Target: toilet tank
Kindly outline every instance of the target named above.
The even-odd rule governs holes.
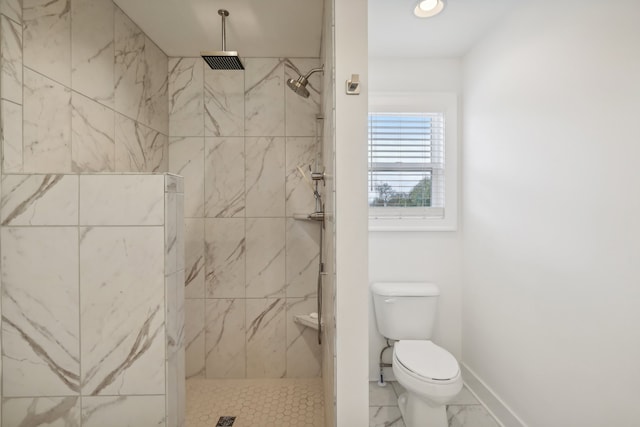
[[[435,284],[420,282],[378,282],[371,285],[374,304],[374,309],[378,331],[386,338],[394,340],[425,340],[430,339],[434,328],[439,293],[439,289]]]

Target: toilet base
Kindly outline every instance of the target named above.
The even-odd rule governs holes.
[[[430,404],[414,395],[404,392],[398,399],[398,404],[404,422],[406,427],[448,427],[448,421],[446,411],[446,405],[431,406]]]

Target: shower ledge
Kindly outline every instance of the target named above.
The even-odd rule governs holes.
[[[307,314],[303,314],[301,315],[295,315],[294,318],[294,322],[313,329],[318,330],[318,321],[317,317],[311,317],[311,315]]]

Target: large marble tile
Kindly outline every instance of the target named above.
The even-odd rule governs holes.
[[[316,205],[314,194],[315,182],[310,185],[308,180],[304,178],[298,168],[302,169],[308,179],[310,180],[311,171],[316,172],[322,172],[322,162],[320,161],[319,146],[316,142],[315,138],[309,137],[286,137],[286,215],[289,216],[300,213],[309,213],[315,211]],[[318,181],[318,192],[321,193],[325,189],[323,181]]]
[[[168,58],[160,48],[150,39],[145,37],[144,59],[145,63],[145,73],[143,83],[143,101],[144,103],[140,120],[153,129],[165,135],[169,135],[168,106]]]
[[[285,143],[284,138],[264,137],[266,138],[246,138],[245,142],[246,158],[246,217],[276,217],[285,215]]]
[[[169,171],[176,174],[183,176],[185,185],[184,195],[185,199],[185,211],[184,216],[188,218],[200,218],[204,216],[204,198],[205,186],[204,171],[205,167],[204,163],[204,137],[173,137],[170,139],[169,152]]]
[[[2,426],[38,427],[44,426],[51,427],[81,427],[81,420],[80,399],[77,395],[67,397],[44,397],[12,398],[4,399],[2,403]]]
[[[0,18],[0,94],[1,98],[20,104],[23,98],[22,89],[23,78],[22,73],[23,58],[22,43],[22,26],[3,15]]]
[[[247,378],[281,378],[285,376],[286,370],[286,348],[283,344],[286,339],[286,316],[284,299],[246,299],[246,314],[247,368]]]
[[[9,18],[18,23],[22,23],[22,14],[23,0],[0,0],[0,14],[4,15]]]
[[[108,175],[80,175],[80,225],[164,225],[164,175]]]
[[[169,58],[169,124],[171,136],[204,136],[204,61],[199,58]]]
[[[244,378],[246,374],[245,317],[245,299],[207,299],[205,305],[206,374],[206,378]]]
[[[205,138],[205,160],[204,164],[205,172],[205,217],[242,217],[245,213],[245,158],[244,139],[240,137],[236,138],[231,137],[227,138],[222,137],[218,138]]]
[[[2,171],[5,173],[20,173],[23,169],[23,106],[7,101],[0,99],[0,133],[2,153]]]
[[[286,136],[316,136],[319,130],[316,116],[320,113],[322,73],[314,73],[309,79],[309,83],[307,89],[311,95],[307,98],[303,98],[290,90],[285,90],[285,102],[286,106],[285,110]],[[305,75],[314,68],[320,67],[320,59],[313,59],[289,58],[284,61],[285,82],[290,78],[296,79],[301,75]]]
[[[78,225],[78,176],[72,175],[5,175],[2,180],[2,196],[0,206],[0,215],[3,226],[12,225]]]
[[[71,99],[72,114],[71,118],[72,136],[72,171],[77,172],[113,172],[115,168],[115,151],[114,128],[115,114],[112,110],[84,96],[74,92]]]
[[[82,427],[104,427],[108,426],[129,427],[173,427],[165,423],[165,400],[164,396],[87,396],[82,398]]]
[[[286,333],[286,377],[291,378],[303,378],[320,377],[322,373],[321,348],[318,343],[317,330],[300,325],[293,320],[296,315],[317,312],[317,298],[286,298],[286,314],[287,318]]]
[[[2,306],[3,392],[5,397],[18,396],[64,396],[77,394],[80,386],[78,300],[78,227],[39,227],[17,228],[3,227],[1,235],[2,269]]]
[[[369,408],[369,427],[405,427],[399,408],[391,406],[378,406]]]
[[[165,394],[164,263],[164,235],[162,227],[90,227],[80,229],[80,260],[82,389],[83,395]]]
[[[116,114],[115,135],[115,141],[116,171],[123,172],[162,172],[167,170],[168,166],[168,140],[167,136],[158,132],[131,119],[120,114]]]
[[[465,385],[458,395],[453,398],[449,403],[449,405],[479,405],[480,403],[475,397],[469,390]]]
[[[205,67],[204,78],[205,136],[244,136],[244,72],[233,70],[215,70]]]
[[[164,202],[164,207],[165,211],[164,216],[164,232],[165,237],[164,241],[165,257],[165,263],[164,270],[165,276],[176,273],[177,269],[177,241],[178,237],[177,220],[177,193],[165,193]],[[181,217],[180,222],[184,221]]]
[[[387,381],[387,385],[383,387],[379,386],[374,380],[369,383],[369,406],[398,406],[398,398],[391,383]]]
[[[23,108],[24,120],[24,171],[46,173],[71,172],[71,90],[35,72],[24,69],[24,104]]]
[[[317,286],[319,263],[319,242],[320,238],[321,224],[316,222],[302,221],[288,218],[286,224],[286,295],[288,298],[293,297],[303,297],[316,295],[317,291]]]
[[[250,298],[281,297],[285,295],[285,218],[257,218],[246,220],[246,296]]]
[[[45,75],[55,81],[69,87],[71,86],[71,13],[70,0],[23,0],[23,16],[24,28],[23,33],[24,65]]]
[[[176,237],[177,235],[176,244],[176,267],[177,271],[184,271],[185,267],[185,238],[184,215],[184,193],[176,193],[176,210],[177,228]],[[180,186],[182,186],[182,179],[178,180]]]
[[[205,290],[205,220],[201,218],[184,218],[184,239],[185,243],[184,254],[185,279],[184,284],[186,298],[204,298]]]
[[[496,421],[486,410],[482,405],[452,405],[447,407],[447,415],[449,423],[449,427],[499,427],[499,425]]]
[[[114,59],[115,55],[114,40],[114,4],[112,0],[71,0],[71,17],[72,21],[71,32],[71,86],[73,90],[112,108],[114,107]]]
[[[185,304],[185,356],[186,378],[197,377],[204,377],[205,373],[205,299],[186,299]]]
[[[241,218],[220,218],[212,219],[206,218],[205,223],[205,244],[206,298],[245,298],[245,262],[249,262],[246,258],[245,231],[245,220]]]
[[[114,103],[116,111],[132,119],[139,119],[144,103],[144,83],[146,69],[144,59],[145,35],[136,24],[117,7],[115,8],[114,23],[115,64],[114,71],[115,75],[114,82]]]
[[[285,136],[284,69],[283,61],[276,58],[248,58],[244,60],[245,70],[245,136]]]

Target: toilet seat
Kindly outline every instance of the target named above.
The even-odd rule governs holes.
[[[395,344],[394,353],[395,359],[408,371],[422,380],[432,382],[450,381],[459,377],[460,371],[458,363],[454,356],[444,349],[427,340],[401,340]]]

